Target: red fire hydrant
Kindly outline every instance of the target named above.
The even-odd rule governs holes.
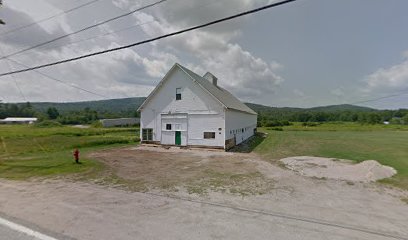
[[[77,149],[75,149],[73,153],[75,160],[75,161],[78,165],[79,161],[79,150]]]

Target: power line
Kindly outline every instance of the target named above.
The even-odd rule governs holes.
[[[10,76],[14,83],[18,91],[22,97],[25,102],[27,102],[27,100],[24,94],[17,81],[17,80],[14,75],[12,75]],[[8,61],[7,64],[8,68],[11,72],[12,71],[12,67],[10,63]],[[3,55],[3,51],[0,47],[0,53],[2,53]]]
[[[52,66],[69,62],[98,55],[116,51],[148,43],[187,32],[206,27],[219,23],[230,20],[247,15],[271,8],[286,4],[288,3],[298,1],[296,0],[287,0],[279,2],[270,4],[257,8],[247,11],[243,12],[227,17],[216,20],[203,24],[198,25],[188,28],[170,33],[163,35],[138,42],[131,44],[105,50],[83,55],[76,57],[58,61],[29,68],[13,71],[8,72],[0,74],[0,77],[13,74],[30,71],[46,67]]]
[[[126,31],[133,28],[148,24],[155,22],[158,22],[155,20],[151,20],[153,21],[149,21],[141,23],[127,27],[123,28],[113,31],[107,32],[103,34],[94,36],[88,38],[82,39],[75,41],[70,42],[66,44],[60,45],[57,46],[59,47],[67,46],[71,45],[76,44],[78,43],[87,41],[101,37],[102,37],[125,31]]]
[[[152,24],[150,23],[159,22],[156,20],[150,20],[152,21],[147,21],[143,22],[133,25],[116,30],[103,33],[99,35],[92,36],[87,38],[76,40],[78,41],[72,41],[68,43],[64,44],[54,45],[54,47],[61,47],[68,46],[79,43],[102,37],[125,31],[127,31],[133,28],[139,27],[145,25]],[[201,8],[215,3],[219,3],[219,1],[217,0],[211,3],[208,3],[200,5],[196,8]]]
[[[150,4],[149,4],[139,8],[126,13],[97,23],[81,29],[61,36],[41,43],[35,45],[4,56],[0,57],[0,60],[31,50],[48,44],[59,40],[78,33],[88,30],[107,23],[124,17],[130,15],[134,13],[154,6],[167,1],[169,0],[161,0]]]
[[[360,104],[370,102],[372,102],[384,99],[391,98],[404,95],[408,94],[408,91],[404,91],[402,92],[393,94],[380,97],[371,99],[365,100],[349,103],[347,103],[352,105],[356,104]]]
[[[110,99],[110,97],[97,93],[75,85],[61,80],[44,73],[37,70],[32,70],[35,72],[49,79],[63,84],[70,87],[78,89],[83,91],[106,99]],[[28,66],[22,63],[12,59],[8,58],[7,60],[8,60],[17,64],[24,67],[28,67]]]
[[[86,41],[105,36],[120,32],[129,30],[130,29],[155,22],[157,22],[156,20],[152,20],[133,25],[113,31],[107,32],[103,34],[91,37],[68,43],[68,44],[63,45],[59,45],[59,47],[63,46],[67,46],[78,43]],[[68,83],[44,73],[36,70],[32,70],[35,72],[51,80],[61,83],[70,87],[78,89],[94,95],[100,97],[102,97],[106,99],[110,99],[110,97],[100,94],[72,84],[73,83]],[[7,60],[24,67],[28,68],[29,66],[26,65],[20,62],[10,58],[7,58]],[[200,5],[200,7],[207,6],[211,4],[206,4],[204,5]],[[216,2],[211,3],[212,4]]]
[[[60,12],[56,14],[39,20],[22,26],[16,28],[0,33],[0,37],[2,37],[14,32],[20,31],[20,30],[31,27],[32,26],[49,20],[69,13],[79,9],[97,2],[101,0],[93,0],[88,2],[70,9]]]

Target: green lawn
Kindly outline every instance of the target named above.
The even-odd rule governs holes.
[[[138,140],[138,129],[134,128],[93,128],[81,129],[68,126],[60,127],[42,128],[31,125],[0,125],[0,177],[14,179],[25,179],[31,177],[37,177],[75,173],[79,173],[95,171],[102,168],[102,164],[98,162],[84,157],[90,151],[97,149],[127,144],[135,144]],[[72,151],[76,147],[80,148],[81,155],[81,164],[75,164],[73,161]]]
[[[138,128],[111,128],[107,129],[99,128],[80,129],[67,126],[62,127],[42,128],[25,125],[0,125],[0,178],[20,179],[76,173],[90,172],[102,169],[102,164],[97,161],[83,158],[87,153],[96,149],[120,146],[128,144],[135,144],[138,140]],[[252,141],[256,146],[254,151],[273,161],[286,157],[304,155],[350,159],[357,162],[370,159],[376,160],[383,164],[394,167],[398,172],[395,177],[382,181],[408,190],[408,126],[361,125],[350,123],[330,123],[312,127],[305,127],[300,124],[281,128],[284,131],[276,131],[263,127],[259,131],[267,133],[267,137],[262,141]],[[78,165],[73,163],[72,150],[76,147],[80,147],[82,164]]]
[[[348,159],[358,162],[371,159],[379,161],[382,164],[394,167],[399,173],[392,178],[382,181],[408,190],[408,126],[363,125],[351,123],[328,123],[319,125],[315,127],[305,127],[300,124],[296,124],[292,126],[283,127],[283,131],[276,131],[266,128],[259,129],[262,132],[268,133],[266,139],[261,143],[255,147],[255,151],[272,161],[291,156],[298,156],[303,155],[325,157]]]

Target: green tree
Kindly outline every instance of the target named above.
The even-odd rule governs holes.
[[[402,118],[403,124],[408,125],[408,113]]]
[[[380,115],[376,113],[369,113],[367,117],[367,123],[372,124],[374,124],[381,123],[381,119],[382,120]]]
[[[47,114],[49,119],[57,119],[60,114],[59,114],[58,110],[54,107],[49,107],[47,110]]]

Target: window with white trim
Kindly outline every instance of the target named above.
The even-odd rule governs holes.
[[[204,139],[215,139],[215,132],[204,132]]]
[[[181,100],[182,99],[181,96],[181,88],[176,88],[176,100]]]

